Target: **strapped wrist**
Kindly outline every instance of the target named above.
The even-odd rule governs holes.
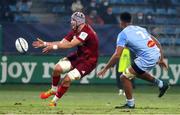
[[[58,45],[53,45],[53,49],[56,50],[58,49]]]
[[[43,42],[43,45],[46,46],[47,46],[47,42]]]

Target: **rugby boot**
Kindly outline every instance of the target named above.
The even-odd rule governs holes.
[[[49,107],[56,107],[57,105],[53,100],[49,103]]]
[[[163,87],[161,88],[159,88],[159,93],[158,97],[160,98],[161,97],[165,94],[169,87],[169,84],[165,82],[163,82]]]
[[[56,94],[56,92],[51,90],[51,89],[45,92],[42,92],[40,95],[41,100],[42,99],[46,99],[51,96]]]
[[[130,107],[127,103],[121,106],[115,106],[115,109],[134,109],[135,107],[135,105],[131,106]]]

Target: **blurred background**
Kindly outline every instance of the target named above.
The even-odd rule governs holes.
[[[81,11],[85,13],[87,22],[95,29],[99,37],[100,45],[99,49],[100,53],[99,62],[96,69],[84,78],[79,81],[75,81],[74,84],[115,84],[116,80],[116,71],[115,67],[108,71],[103,79],[97,78],[96,73],[105,65],[115,49],[117,35],[121,30],[119,27],[119,15],[123,12],[130,12],[133,16],[133,24],[144,27],[159,40],[163,47],[165,57],[168,63],[169,69],[168,71],[164,71],[158,65],[150,72],[156,77],[165,80],[173,85],[179,85],[180,83],[179,76],[180,78],[180,5],[180,0],[0,0],[0,71],[0,84],[38,84],[51,83],[51,74],[53,67],[58,61],[59,59],[75,49],[61,50],[47,54],[46,55],[41,53],[41,49],[34,49],[31,45],[34,40],[38,37],[46,41],[54,41],[61,40],[71,28],[70,27],[70,17],[73,12],[77,11]],[[15,48],[15,40],[20,37],[25,38],[29,44],[29,51],[24,55],[18,53]],[[135,80],[136,85],[143,84],[147,84],[149,83],[139,80]]]

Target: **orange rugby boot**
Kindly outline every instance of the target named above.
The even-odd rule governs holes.
[[[56,94],[56,92],[51,90],[51,89],[45,92],[42,92],[40,95],[41,100],[42,99],[46,99],[51,96]]]
[[[55,107],[57,105],[53,100],[49,103],[49,107]]]

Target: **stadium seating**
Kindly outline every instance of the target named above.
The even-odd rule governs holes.
[[[60,5],[58,6],[54,6],[52,9],[52,13],[62,13],[62,14],[66,12],[65,9],[65,7]]]
[[[180,5],[180,1],[178,0],[171,0],[172,4],[175,5]]]
[[[13,12],[17,12],[17,7],[14,5],[9,5],[10,11]]]
[[[30,12],[30,10],[27,4],[22,4],[19,8],[19,12]]]
[[[15,15],[15,17],[14,21],[17,22],[30,23],[36,23],[40,21],[37,19],[38,18],[32,15],[25,15],[27,16],[23,15],[17,15],[19,14]]]
[[[63,1],[65,0],[45,0],[45,2],[50,3],[56,4],[61,3],[65,2]]]

